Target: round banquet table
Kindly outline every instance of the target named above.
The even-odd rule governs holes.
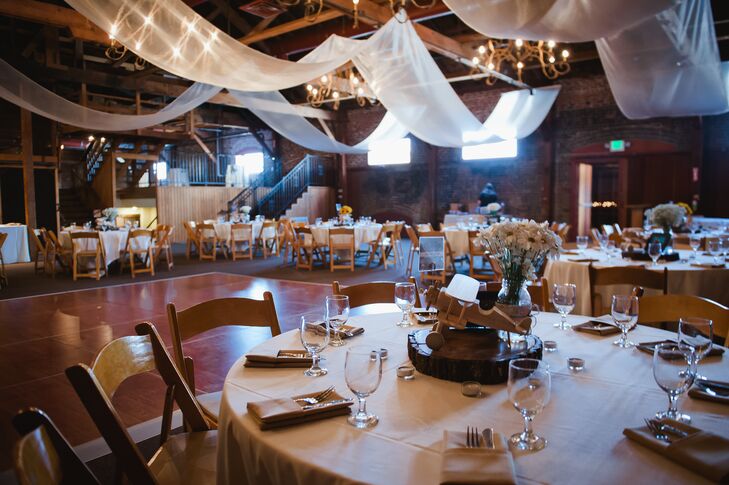
[[[4,243],[0,249],[5,264],[10,264],[22,262],[30,262],[29,241],[26,225],[18,224],[0,224],[0,232],[8,235]]]
[[[106,266],[108,266],[114,261],[118,260],[126,247],[128,233],[130,232],[126,229],[108,231],[99,231],[100,240],[103,246]],[[70,235],[71,232],[88,232],[84,229],[75,229],[71,230],[64,230],[59,233],[59,241],[64,248],[72,248],[72,241]],[[83,242],[84,245],[83,250],[95,250],[95,243],[89,240]]]
[[[465,255],[469,253],[469,247],[468,230],[453,226],[451,227],[445,227],[443,232],[450,246],[453,257],[457,258]]]
[[[438,484],[441,462],[441,442],[444,429],[465,431],[466,426],[491,427],[507,436],[521,430],[523,420],[509,402],[506,384],[485,386],[482,398],[467,398],[460,394],[460,384],[419,374],[411,382],[396,378],[395,369],[407,360],[406,336],[412,329],[424,327],[396,328],[399,312],[351,317],[350,323],[366,328],[365,333],[348,341],[346,346],[323,351],[329,373],[321,378],[305,378],[302,368],[276,369],[245,368],[242,356],[225,377],[219,424],[217,484],[257,484]],[[635,349],[621,349],[612,345],[615,335],[604,337],[553,328],[558,315],[541,313],[535,331],[539,337],[558,341],[558,351],[544,356],[552,371],[551,401],[535,419],[534,430],[549,441],[542,452],[514,454],[517,482],[575,484],[594,483],[708,483],[702,477],[623,437],[623,428],[643,426],[643,419],[667,408],[667,395],[657,387],[652,374],[652,357]],[[344,380],[344,364],[347,346],[357,344],[389,349],[389,358],[383,362],[382,382],[376,392],[367,399],[368,410],[380,416],[380,423],[366,432],[350,426],[343,416],[262,432],[245,410],[247,402],[317,391],[334,384],[341,395],[353,397]],[[684,395],[679,399],[679,409],[693,416],[693,425],[729,437],[729,406],[691,399]],[[253,349],[254,354],[301,347],[296,329],[277,336]],[[705,358],[699,370],[709,378],[724,378],[729,374],[729,356]],[[655,341],[671,336],[667,331],[640,326],[629,334],[634,342]],[[585,370],[576,374],[567,369],[566,358],[579,357],[586,359]],[[588,317],[568,316],[571,324],[583,323]]]
[[[548,260],[544,274],[550,284],[558,284],[574,283],[578,288],[576,305],[574,311],[578,314],[592,314],[589,292],[589,262],[584,259],[593,259],[592,264],[597,268],[612,266],[645,266],[650,270],[662,271],[668,268],[668,293],[701,296],[729,306],[729,268],[710,268],[693,266],[691,262],[672,262],[665,264],[661,263],[656,267],[651,266],[652,261],[636,261],[615,258],[611,261],[607,261],[606,255],[600,250],[589,248],[581,255],[561,255],[560,260]],[[618,285],[604,288],[596,287],[596,293],[604,294],[603,301],[609,301],[604,295],[623,293],[630,293],[630,285]],[[712,257],[703,255],[699,251],[698,262],[707,264],[713,261]],[[679,251],[681,259],[687,259],[692,251]],[[653,294],[655,290],[646,289],[646,294]]]
[[[346,226],[350,228],[354,227],[355,248],[359,248],[361,245],[366,244],[377,239],[379,233],[382,228],[382,224],[376,223],[371,224],[356,224],[353,226]],[[311,225],[310,228],[313,236],[318,245],[323,246],[329,246],[329,232],[330,226],[323,224],[321,225]]]
[[[214,229],[219,240],[224,241],[228,241],[230,238],[231,228],[233,223],[229,222],[225,222],[221,223],[214,223]],[[251,221],[253,229],[253,234],[254,240],[259,238],[261,236],[261,232],[263,225],[263,221]],[[276,236],[276,229],[272,227],[266,230],[265,236],[270,238]]]

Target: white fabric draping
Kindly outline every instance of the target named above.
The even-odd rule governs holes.
[[[447,7],[472,28],[491,37],[500,38],[535,40],[551,40],[563,42],[584,42],[615,34],[663,11],[677,3],[679,0],[516,0],[443,0]]]
[[[0,249],[4,264],[10,264],[22,262],[29,262],[30,258],[28,238],[28,226],[19,224],[0,224],[0,233],[5,233],[8,235],[4,243]]]
[[[0,58],[0,97],[42,116],[77,127],[96,130],[113,131],[123,131],[139,129],[163,123],[179,116],[204,103],[221,91],[221,87],[195,83],[168,105],[155,113],[140,115],[113,114],[88,108],[68,100],[54,93],[22,74]]]
[[[661,116],[686,116],[719,114],[729,111],[729,93],[719,54],[712,14],[709,0],[683,1],[683,2],[613,36],[595,40],[609,84],[619,107],[628,118],[637,119]]]

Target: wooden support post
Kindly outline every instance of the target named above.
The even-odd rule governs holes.
[[[141,105],[141,95],[139,90],[138,90],[136,91],[135,92],[135,111],[136,115],[140,115],[142,114]],[[141,135],[142,134],[142,130],[141,129],[137,129],[136,131],[137,135]]]
[[[32,124],[32,113],[25,109],[21,108],[21,139],[22,153],[23,175],[24,198],[25,210],[25,221],[29,231],[36,227],[36,216],[35,187],[33,165],[33,147]]]
[[[434,228],[438,228],[438,216],[437,193],[437,180],[438,176],[437,157],[437,153],[435,147],[427,145],[428,184],[428,188],[430,207],[430,218]]]

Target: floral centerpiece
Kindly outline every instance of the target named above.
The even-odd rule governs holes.
[[[496,216],[500,215],[503,209],[503,205],[498,202],[492,202],[485,206],[485,210],[489,216]]]
[[[353,210],[350,206],[346,205],[342,205],[339,209],[339,219],[341,223],[344,223],[351,219]]]
[[[104,208],[101,212],[102,217],[97,218],[96,221],[97,228],[102,231],[117,230],[116,220],[118,215],[118,210],[112,207],[110,208]]]
[[[678,204],[670,203],[660,204],[647,211],[646,217],[653,225],[661,227],[667,234],[674,227],[678,227],[682,224],[687,213],[685,208]]]
[[[243,213],[243,218],[244,222],[249,222],[250,220],[250,213],[252,209],[251,206],[246,205],[239,207],[239,211],[242,215]]]
[[[494,224],[481,231],[480,238],[484,245],[491,253],[499,265],[502,275],[502,288],[499,293],[497,303],[504,308],[513,316],[523,316],[524,313],[528,314],[531,308],[531,299],[526,288],[527,281],[536,280],[536,273],[549,254],[558,252],[561,245],[561,240],[559,236],[550,230],[547,223],[538,223],[532,220],[525,220],[516,222],[503,222]]]

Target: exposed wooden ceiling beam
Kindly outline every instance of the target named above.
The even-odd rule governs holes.
[[[295,20],[269,28],[259,32],[252,32],[238,40],[247,45],[284,34],[298,30],[346,15],[339,10],[332,9],[323,11],[315,20],[310,21],[304,18],[300,18]]]
[[[65,27],[69,29],[74,37],[81,40],[99,43],[105,45],[109,44],[109,35],[74,10],[35,0],[0,0],[0,15],[60,27]]]

